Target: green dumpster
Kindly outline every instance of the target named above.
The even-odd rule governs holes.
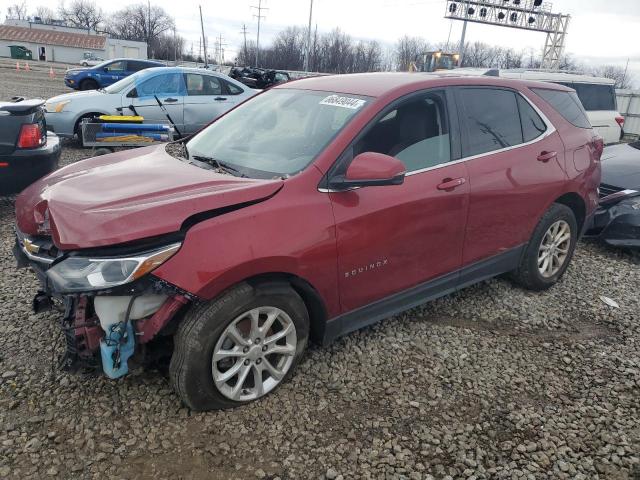
[[[23,46],[12,45],[9,46],[11,54],[11,58],[13,59],[32,60],[32,51]]]

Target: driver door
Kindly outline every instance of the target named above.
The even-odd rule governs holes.
[[[468,205],[468,178],[465,164],[454,160],[460,157],[457,130],[453,128],[456,123],[448,120],[455,113],[447,104],[447,96],[444,91],[431,91],[415,95],[404,101],[388,108],[375,123],[366,127],[365,134],[355,141],[347,155],[353,157],[362,152],[371,151],[393,156],[405,164],[407,172],[403,185],[366,187],[348,191],[329,192],[336,223],[340,300],[344,313],[416,287],[417,298],[427,297],[426,282],[437,279],[437,288],[453,288],[457,283],[457,272],[461,267],[465,224]],[[406,298],[400,301],[406,307]]]
[[[143,80],[127,93],[123,101],[124,113],[128,115],[140,115],[144,117],[144,123],[152,123],[171,124],[171,120],[182,135],[185,135],[184,127],[183,114],[185,91],[183,76],[181,73],[163,73]],[[158,103],[158,99],[162,103],[162,108]]]

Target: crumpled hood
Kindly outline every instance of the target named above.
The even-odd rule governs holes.
[[[25,234],[35,235],[51,233],[55,245],[62,250],[89,248],[119,244],[179,231],[183,222],[194,214],[267,198],[282,188],[283,180],[261,180],[241,178],[203,169],[174,158],[166,153],[164,144],[95,157],[69,165],[41,179],[22,192],[16,200],[17,227]]]

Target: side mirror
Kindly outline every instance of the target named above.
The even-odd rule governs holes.
[[[362,187],[373,186],[399,185],[403,183],[406,172],[406,167],[401,161],[388,155],[374,152],[364,152],[355,157],[347,169],[346,174],[335,177],[330,181],[330,188],[340,190],[345,190]]]
[[[110,71],[109,70],[109,68],[110,67],[107,66],[103,67],[103,70],[106,72]]]

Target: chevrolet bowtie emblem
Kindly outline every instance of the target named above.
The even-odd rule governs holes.
[[[29,240],[24,238],[23,243],[24,249],[28,252],[32,254],[36,254],[40,251],[40,247]]]

